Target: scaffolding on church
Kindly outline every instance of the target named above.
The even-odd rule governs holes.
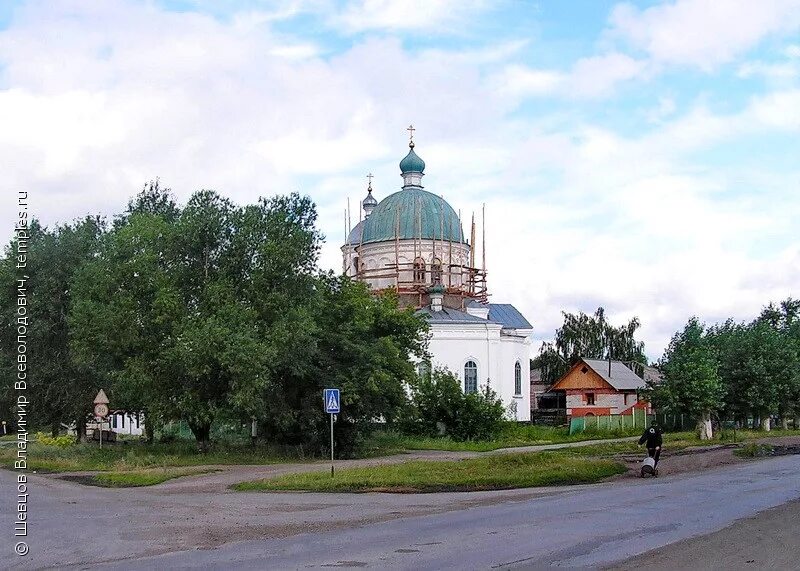
[[[444,229],[444,200],[441,196],[439,240],[422,237],[420,204],[416,202],[414,215],[415,227],[413,262],[400,262],[400,209],[395,210],[394,246],[394,262],[378,268],[366,268],[363,263],[358,263],[354,279],[374,284],[383,282],[388,285],[372,288],[377,292],[392,290],[396,291],[403,305],[426,306],[430,287],[439,286],[443,289],[445,306],[463,310],[469,300],[487,303],[489,298],[487,279],[485,245],[485,205],[483,210],[482,255],[482,268],[475,265],[475,218],[473,213],[471,226],[469,264],[453,262],[453,243],[464,244],[452,240],[452,221],[446,240]],[[430,265],[424,261],[423,251],[427,245],[433,253]],[[363,246],[363,232],[361,240],[355,251],[360,259]],[[457,223],[461,226],[460,212]]]

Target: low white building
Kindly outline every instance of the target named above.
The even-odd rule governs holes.
[[[104,431],[109,429],[118,434],[140,436],[144,434],[144,418],[142,413],[130,412],[119,410],[111,412],[105,422],[104,427]]]
[[[373,198],[371,180],[363,204],[364,218],[350,232],[342,248],[344,272],[355,279],[365,281],[375,291],[390,289],[397,291],[402,307],[414,307],[427,317],[431,327],[430,350],[432,367],[446,367],[460,378],[464,391],[473,392],[487,386],[496,392],[515,419],[530,420],[529,372],[532,326],[518,310],[509,304],[489,303],[485,269],[475,264],[474,223],[470,240],[465,239],[460,218],[444,198],[424,190],[422,185],[425,163],[415,152],[412,139],[409,153],[400,163],[403,187],[380,201]]]

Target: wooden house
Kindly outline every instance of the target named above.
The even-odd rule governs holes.
[[[550,392],[564,392],[566,397],[566,413],[568,417],[599,416],[622,414],[632,414],[633,409],[647,410],[649,406],[647,402],[638,400],[638,391],[646,386],[644,381],[622,362],[582,358],[577,362],[551,387]]]

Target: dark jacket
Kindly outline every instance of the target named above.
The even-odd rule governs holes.
[[[656,426],[657,427],[651,427],[646,429],[642,435],[638,442],[640,445],[646,443],[646,447],[649,449],[658,447],[662,446],[662,432],[660,428]]]

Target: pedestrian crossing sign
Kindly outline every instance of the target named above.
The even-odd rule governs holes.
[[[332,414],[336,414],[340,413],[340,393],[339,389],[331,388],[333,389],[324,389],[324,397],[325,409],[326,413]]]

